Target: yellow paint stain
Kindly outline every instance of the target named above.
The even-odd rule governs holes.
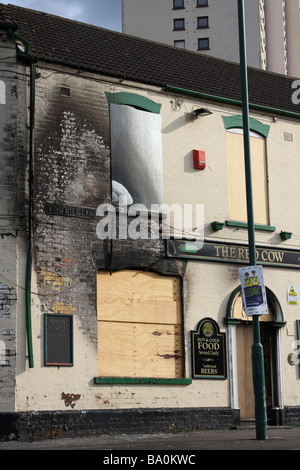
[[[69,287],[72,282],[73,282],[72,278],[68,277],[64,277],[57,273],[45,270],[47,269],[45,268],[41,268],[38,280],[48,285],[52,285],[52,286],[55,290],[59,292],[63,291],[65,287]]]
[[[39,282],[45,284],[43,285],[51,286],[53,290],[57,293],[63,293],[64,290],[69,288],[73,281],[72,277],[64,277],[57,273],[51,271],[47,271],[46,268],[41,268],[38,278]],[[54,302],[51,308],[54,312],[64,314],[70,314],[78,309],[73,307],[70,302],[72,302],[73,298],[68,296],[68,302],[59,301]]]
[[[61,301],[55,301],[52,306],[52,310],[56,312],[57,313],[65,314],[69,314],[77,310],[76,308],[72,307],[72,305],[68,305]]]

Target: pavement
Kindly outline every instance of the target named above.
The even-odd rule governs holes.
[[[255,427],[239,427],[227,430],[213,430],[173,433],[122,435],[92,437],[70,438],[61,438],[30,442],[24,442],[12,441],[0,442],[0,451],[3,458],[3,451],[61,451],[65,450],[78,451],[99,451],[91,454],[92,459],[97,455],[97,462],[109,465],[124,464],[133,468],[140,464],[144,465],[161,464],[178,464],[183,463],[192,465],[202,463],[204,455],[203,451],[252,451],[261,451],[265,450],[278,451],[300,451],[300,427],[283,427],[268,427],[266,440],[257,440]],[[155,456],[159,460],[155,462]]]

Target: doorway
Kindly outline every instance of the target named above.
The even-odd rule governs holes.
[[[255,420],[255,404],[253,386],[252,351],[253,341],[253,328],[251,318],[246,316],[243,307],[240,285],[232,293],[228,301],[225,320],[228,325],[229,345],[229,365],[231,372],[230,392],[231,396],[231,404],[232,408],[240,410],[240,420]],[[280,410],[283,409],[283,396],[281,350],[281,328],[285,326],[282,309],[276,296],[270,289],[266,287],[268,307],[268,314],[260,316],[260,333],[264,356],[265,387],[267,411],[270,418]]]
[[[253,385],[252,352],[253,338],[253,329],[252,324],[244,322],[237,326],[236,333],[237,361],[238,391],[240,414],[240,420],[250,420],[255,418],[255,407]],[[260,322],[261,339],[261,343],[263,347],[264,359],[265,387],[267,413],[271,411],[273,407],[279,407],[278,385],[277,362],[277,328],[273,326],[270,322]]]
[[[269,323],[261,322],[261,343],[263,347],[264,359],[265,385],[266,401],[267,411],[269,411],[273,408],[278,408],[279,406],[278,388],[277,361],[277,328]]]

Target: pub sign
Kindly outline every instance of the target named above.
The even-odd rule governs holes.
[[[226,337],[225,333],[220,333],[218,324],[212,318],[205,318],[199,322],[196,331],[191,331],[192,359],[192,378],[197,379],[227,379],[226,354]]]

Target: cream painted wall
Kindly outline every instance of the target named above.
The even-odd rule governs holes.
[[[186,281],[188,285],[186,296],[185,320],[186,328],[186,340],[188,344],[188,330],[194,330],[200,318],[211,317],[217,321],[221,330],[226,332],[228,341],[228,330],[222,322],[226,314],[226,307],[231,293],[239,284],[238,269],[239,265],[218,263],[188,262],[186,274]],[[283,394],[282,398],[284,406],[294,406],[299,404],[300,394],[300,388],[298,366],[289,365],[287,358],[290,353],[296,353],[300,348],[295,349],[293,342],[297,339],[295,325],[295,320],[299,318],[299,306],[288,305],[287,298],[287,284],[300,285],[300,274],[299,270],[264,267],[264,284],[274,292],[281,306],[286,326],[280,329],[281,347],[281,355],[280,359],[283,387]],[[213,391],[225,394],[225,390],[220,382],[214,381]],[[231,348],[228,342],[228,364]]]
[[[84,332],[80,320],[74,314],[74,367],[44,367],[44,360],[43,308],[37,296],[32,296],[32,330],[34,361],[34,368],[30,368],[25,364],[21,354],[18,361],[18,372],[16,380],[16,411],[41,411],[81,409],[93,409],[99,407],[99,400],[93,389],[93,378],[96,374],[97,368],[97,347]],[[22,339],[26,337],[25,323],[21,329]],[[37,291],[37,284],[33,281],[33,290]]]

